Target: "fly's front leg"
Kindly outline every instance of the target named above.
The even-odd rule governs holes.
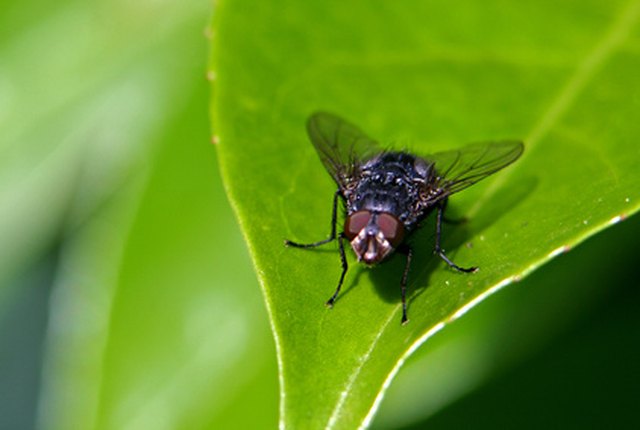
[[[341,194],[339,189],[334,193],[333,203],[331,225],[331,230],[329,238],[320,241],[307,244],[303,244],[294,242],[289,240],[285,240],[285,246],[291,246],[299,248],[311,248],[319,246],[330,242],[336,239],[337,208],[338,203],[338,199]]]
[[[406,262],[405,267],[401,281],[402,312],[402,317],[401,324],[403,325],[408,322],[407,312],[406,295],[406,288],[409,270],[410,270],[411,261],[413,253],[412,249],[408,245],[404,245],[398,248],[398,252],[402,253],[406,255]]]
[[[345,253],[343,241],[345,238],[342,233],[338,238],[339,248],[342,268],[342,272],[339,281],[338,285],[334,293],[326,303],[327,307],[333,307],[333,306],[342,286],[344,279],[348,269],[348,265]]]
[[[334,194],[333,203],[331,225],[331,230],[329,238],[317,242],[306,244],[302,244],[290,241],[291,240],[285,240],[285,245],[301,248],[313,248],[330,242],[338,238],[339,247],[342,270],[337,288],[334,293],[326,303],[327,307],[332,307],[340,291],[348,269],[348,265],[345,253],[343,241],[345,238],[342,233],[338,236],[336,232],[338,198],[342,195],[339,188]]]
[[[458,271],[463,272],[475,272],[479,269],[477,267],[462,268],[454,263],[446,256],[445,252],[440,245],[441,241],[441,237],[443,217],[444,208],[446,207],[446,200],[444,203],[440,203],[437,208],[436,229],[435,247],[434,252],[442,258],[449,266]]]

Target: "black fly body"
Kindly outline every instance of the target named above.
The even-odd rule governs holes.
[[[337,288],[326,304],[332,307],[339,293],[348,268],[343,241],[348,240],[359,261],[369,265],[380,263],[395,251],[406,255],[406,264],[400,284],[402,301],[402,323],[407,323],[406,286],[413,251],[405,241],[429,214],[436,212],[435,254],[439,255],[451,268],[463,272],[475,272],[477,267],[463,268],[453,263],[441,248],[441,229],[448,197],[470,186],[514,162],[522,154],[524,147],[520,141],[500,141],[471,144],[462,148],[421,157],[407,152],[384,151],[371,139],[355,126],[332,114],[320,112],[312,115],[307,122],[308,134],[322,162],[339,187],[334,194],[330,237],[322,241],[306,244],[285,241],[285,245],[303,248],[313,248],[338,239],[342,269]],[[346,215],[343,232],[336,232],[338,199],[343,202]]]

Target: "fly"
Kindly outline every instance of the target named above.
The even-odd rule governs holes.
[[[475,272],[477,267],[464,268],[457,265],[448,258],[441,246],[442,223],[449,196],[472,185],[509,165],[519,158],[525,148],[521,141],[502,141],[475,143],[456,150],[437,153],[423,157],[402,151],[387,151],[380,148],[377,143],[355,126],[333,114],[319,112],[312,115],[307,122],[307,132],[324,166],[338,186],[333,198],[330,236],[326,239],[314,243],[302,244],[286,240],[285,245],[301,248],[312,248],[338,240],[342,270],[336,290],[326,303],[330,308],[334,304],[342,286],[348,269],[344,241],[348,241],[358,260],[369,266],[382,262],[396,251],[406,256],[405,268],[400,282],[402,303],[402,325],[407,322],[406,288],[413,252],[406,241],[426,217],[435,211],[436,215],[435,253],[452,268],[461,272]],[[346,219],[341,233],[336,232],[338,200],[342,201]]]

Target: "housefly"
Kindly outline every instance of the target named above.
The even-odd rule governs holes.
[[[384,150],[357,127],[330,113],[319,112],[312,115],[307,122],[307,132],[324,166],[338,186],[333,198],[330,235],[327,239],[307,244],[285,241],[286,245],[301,248],[312,248],[338,240],[342,270],[336,290],[326,303],[329,307],[333,306],[342,286],[348,267],[344,246],[345,239],[349,242],[358,260],[369,266],[382,262],[395,251],[406,255],[406,264],[400,283],[402,303],[402,325],[407,322],[406,288],[413,252],[406,240],[432,212],[436,213],[435,253],[452,268],[461,272],[476,272],[476,267],[463,268],[451,261],[441,247],[442,224],[449,196],[470,186],[511,164],[522,154],[524,147],[521,141],[503,141],[476,143],[455,150],[437,153],[423,157],[408,152]],[[338,200],[341,200],[345,213],[343,232],[336,232]]]

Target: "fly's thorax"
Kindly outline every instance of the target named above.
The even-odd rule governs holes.
[[[361,210],[348,215],[345,222],[344,233],[348,239],[359,261],[372,265],[380,262],[393,252],[403,241],[405,231],[403,222],[398,219],[395,215],[385,212],[377,212],[366,210]]]
[[[367,211],[374,213],[387,213],[392,215],[403,223],[406,229],[411,230],[414,223],[422,217],[423,201],[421,197],[426,184],[420,178],[415,179],[402,172],[392,169],[364,171],[356,187],[346,195],[347,209],[348,213]]]

